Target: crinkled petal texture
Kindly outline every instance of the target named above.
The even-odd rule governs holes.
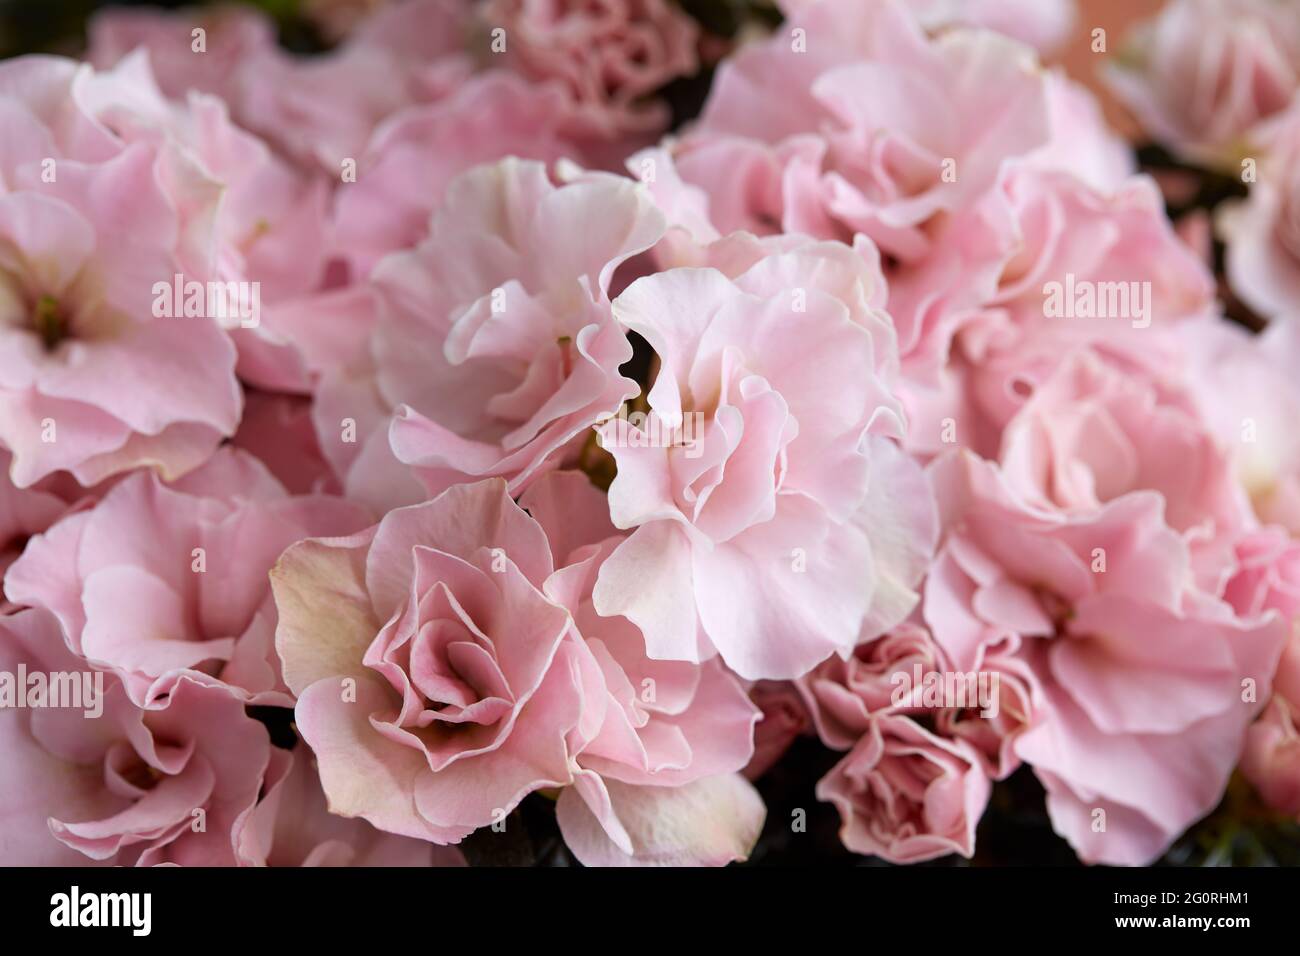
[[[995,465],[956,451],[931,466],[946,531],[925,591],[924,617],[935,638],[960,671],[977,666],[984,649],[1011,633],[1022,640],[1018,656],[1036,677],[1037,697],[1025,728],[1014,738],[1015,755],[1032,765],[1047,789],[1052,823],[1088,862],[1140,864],[1156,859],[1179,834],[1218,802],[1241,751],[1246,729],[1268,696],[1288,630],[1277,614],[1244,618],[1196,587],[1188,542],[1165,522],[1162,497],[1149,491],[1126,494],[1084,515],[1067,515],[1023,501]]]
[[[600,427],[602,444],[617,460],[618,472],[609,492],[613,524],[633,531],[602,566],[594,593],[598,613],[625,616],[644,631],[650,656],[699,663],[717,654],[745,679],[789,679],[899,622],[915,604],[914,589],[932,552],[935,522],[930,492],[917,467],[891,441],[902,432],[900,409],[887,384],[894,339],[878,332],[881,313],[865,305],[862,286],[844,284],[835,259],[816,245],[769,253],[733,279],[715,268],[679,268],[637,280],[614,303],[616,318],[648,341],[661,362],[648,398],[650,411],[614,418]]]
[[[0,157],[0,441],[12,454],[10,478],[23,488],[57,471],[71,472],[84,486],[142,465],[173,478],[199,465],[237,425],[242,397],[234,375],[235,349],[218,325],[209,318],[176,316],[158,307],[156,284],[170,284],[202,237],[190,228],[212,215],[220,194],[166,146],[125,142],[111,135],[85,107],[92,85],[109,97],[114,79],[94,76],[90,68],[55,58],[24,57],[0,65],[0,113],[10,140]]]
[[[579,472],[553,472],[534,484],[520,501],[546,530],[558,570],[546,581],[546,593],[569,610],[588,654],[587,671],[591,685],[583,717],[590,734],[576,760],[579,769],[572,788],[562,795],[556,812],[567,842],[582,861],[591,865],[714,865],[745,858],[765,818],[762,803],[739,773],[754,756],[754,725],[760,714],[739,682],[716,658],[701,664],[650,659],[642,632],[626,617],[602,617],[593,609],[592,592],[600,567],[622,539],[608,521],[605,497]]]
[[[991,31],[957,29],[929,39],[905,4],[894,0],[823,0],[798,6],[785,26],[768,40],[745,46],[721,66],[699,122],[672,150],[678,174],[706,195],[708,216],[722,234],[741,229],[761,234],[785,232],[851,241],[855,233],[865,234],[894,258],[908,263],[928,254],[934,225],[990,188],[1005,160],[1037,152],[1053,138],[1047,80],[1031,49]]]
[[[317,757],[331,812],[361,817],[388,831],[448,844],[499,818],[535,788],[567,784],[570,775],[566,739],[578,724],[582,700],[571,650],[561,650],[570,629],[567,612],[547,600],[538,587],[552,571],[550,553],[540,528],[509,499],[501,482],[457,486],[428,504],[391,511],[375,528],[349,538],[306,541],[289,548],[271,575],[281,618],[276,640],[289,686],[298,694],[297,724]]]
[[[1142,377],[1123,374],[1090,350],[1081,350],[1066,357],[1048,379],[1038,386],[1003,431],[1000,460],[1005,477],[1018,496],[1033,506],[1079,516],[1097,512],[1102,504],[1143,489],[1161,495],[1167,524],[1186,536],[1199,582],[1215,594],[1234,566],[1233,542],[1256,522],[1247,495],[1238,483],[1229,449],[1223,446],[1183,393],[1166,395]]]
[[[372,520],[361,507],[326,495],[291,496],[251,455],[228,447],[180,481],[166,485],[149,472],[138,472],[115,484],[93,508],[77,510],[31,541],[5,577],[6,594],[13,603],[46,608],[57,616],[71,651],[118,675],[132,701],[146,707],[165,694],[177,670],[191,671],[194,681],[223,684],[241,697],[263,703],[290,703],[274,651],[275,613],[266,575],[283,549],[312,534],[334,535],[354,532]]]
[[[49,687],[82,692],[47,700],[39,707],[6,707],[0,710],[0,756],[7,771],[0,781],[0,852],[8,865],[140,865],[253,866],[276,865],[458,865],[459,853],[373,831],[362,822],[329,817],[309,757],[301,748],[294,754],[272,747],[264,726],[246,713],[244,700],[227,689],[176,672],[165,692],[143,709],[132,704],[119,678],[93,668],[66,648],[56,617],[34,607],[0,618],[0,668],[9,674],[47,675]]]
[[[975,830],[992,790],[978,753],[968,742],[936,736],[906,716],[883,714],[874,718],[852,751],[817,784],[817,797],[835,804],[842,818],[841,838],[849,849],[859,853],[876,855],[895,863],[919,862],[956,852],[967,857],[973,855]]]
[[[567,125],[577,134],[610,140],[628,134],[660,134],[668,126],[669,112],[665,104],[651,98],[672,80],[694,73],[698,66],[696,47],[700,32],[694,20],[668,0],[619,0],[594,6],[573,0],[486,0],[477,14],[488,27],[503,30],[509,39],[501,53],[507,66],[535,83],[553,85],[564,92],[571,116]]]
[[[1189,341],[1214,311],[1214,277],[1171,227],[1157,186],[1147,177],[1135,176],[1102,191],[1072,176],[1013,164],[980,202],[948,222],[930,257],[891,276],[888,308],[898,322],[902,369],[900,392],[909,416],[908,450],[930,458],[956,443],[989,458],[998,458],[1003,429],[1031,395],[1054,375],[1065,359],[1086,348],[1095,360],[1151,386],[1160,401],[1184,375]]]
[[[642,186],[626,178],[593,173],[556,187],[541,163],[508,159],[475,168],[454,180],[430,223],[428,237],[414,249],[384,258],[373,273],[381,304],[367,369],[327,378],[320,392],[322,405],[348,412],[364,431],[351,446],[346,485],[349,494],[383,508],[419,501],[458,482],[491,476],[504,476],[516,494],[538,475],[575,454],[592,426],[636,392],[636,384],[619,373],[619,366],[632,358],[632,348],[611,315],[607,291],[616,266],[649,247],[663,234],[663,218]],[[331,421],[322,443],[339,444],[337,424]],[[355,409],[374,409],[362,418]]]
[[[531,517],[510,499],[502,479],[456,485],[429,503],[393,510],[376,527],[351,537],[303,541],[286,551],[271,576],[280,618],[277,639],[286,681],[297,695],[296,724],[315,754],[331,813],[364,819],[388,832],[446,845],[505,817],[526,795],[542,788],[571,787],[562,798],[576,853],[590,862],[724,862],[745,856],[763,819],[761,802],[736,775],[752,755],[752,727],[757,714],[738,682],[720,668],[656,662],[646,658],[642,636],[628,620],[595,616],[589,596],[598,565],[612,547],[608,524],[569,520],[605,507],[602,496],[579,474],[550,475],[530,489]],[[684,825],[673,833],[657,830],[650,806],[664,801],[666,815],[681,811]]]
[[[69,865],[74,863],[228,865],[239,862],[239,833],[258,796],[274,757],[265,727],[245,714],[243,701],[224,690],[178,675],[165,697],[146,709],[135,708],[114,676],[95,672],[64,646],[56,618],[41,609],[28,609],[0,620],[0,667],[13,674],[20,664],[30,673],[63,674],[86,686],[99,679],[101,715],[89,720],[83,707],[6,708],[0,712],[0,742],[7,771],[0,786],[0,842],[7,862],[28,865]]]

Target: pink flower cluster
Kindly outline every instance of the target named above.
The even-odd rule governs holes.
[[[411,0],[374,6],[331,53],[302,58],[279,49],[269,22],[247,8],[101,15],[84,62],[34,55],[0,63],[0,834],[0,862],[21,864],[464,865],[459,843],[515,825],[524,798],[548,799],[567,848],[584,865],[719,865],[747,859],[766,823],[760,781],[801,734],[842,755],[807,793],[838,811],[846,848],[901,863],[971,854],[994,785],[1024,767],[1041,782],[1052,825],[1084,862],[1147,864],[1218,804],[1236,767],[1280,813],[1300,814],[1300,386],[1300,172],[1300,40],[1266,0],[1176,0],[1116,67],[1116,83],[1157,137],[1197,161],[1252,160],[1249,194],[1220,217],[1233,291],[1270,323],[1258,336],[1225,318],[1212,270],[1167,219],[1160,190],[1106,125],[1090,93],[1037,57],[1062,42],[1077,14],[1072,3],[790,0],[775,30],[742,43],[719,65],[701,116],[671,134],[666,85],[699,69],[701,29],[669,0]]]

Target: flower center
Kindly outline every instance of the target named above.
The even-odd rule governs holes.
[[[52,351],[68,336],[69,330],[66,318],[58,302],[53,296],[47,294],[40,296],[35,304],[32,314],[33,329],[40,338],[48,351]]]

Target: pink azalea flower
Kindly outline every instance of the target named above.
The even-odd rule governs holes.
[[[182,218],[182,230],[196,237],[179,275],[161,277],[172,313],[187,297],[194,281],[205,283],[202,313],[220,323],[241,352],[237,370],[241,378],[264,387],[309,392],[311,343],[295,345],[293,326],[286,328],[276,307],[316,292],[326,277],[330,239],[327,223],[328,186],[321,175],[300,172],[273,154],[263,141],[232,124],[223,100],[193,91],[183,105],[163,98],[142,52],[126,56],[111,72],[86,78],[78,87],[80,105],[125,143],[145,143],[167,154],[180,153],[173,163],[190,174],[171,177],[167,189]],[[214,281],[233,291],[224,302],[207,300],[206,285]]]
[[[901,702],[895,703],[896,693],[902,685],[894,679],[896,675],[904,675],[917,694],[921,689],[912,684],[913,673],[924,675],[941,673],[946,666],[941,652],[924,628],[913,623],[905,622],[896,629],[876,640],[860,644],[848,658],[831,657],[795,682],[812,718],[818,735],[827,746],[839,750],[849,750],[867,730],[874,715],[885,713],[912,713],[923,709],[920,700],[909,691]]]
[[[693,74],[699,66],[695,49],[699,30],[694,21],[668,0],[606,0],[595,4],[567,0],[486,0],[478,12],[491,52],[489,60],[502,60],[505,66],[534,82],[555,84],[571,104],[570,128],[575,134],[610,140],[627,134],[658,134],[666,128],[669,119],[667,105],[650,98],[673,79]],[[502,50],[492,44],[500,38],[505,43]]]
[[[608,521],[606,500],[580,472],[554,472],[531,486],[520,500],[547,533],[557,570],[544,586],[548,596],[568,610],[604,681],[604,700],[584,699],[584,712],[603,714],[598,731],[577,756],[574,785],[560,794],[556,816],[568,845],[586,865],[715,865],[745,858],[761,827],[764,813],[760,799],[736,772],[746,767],[754,753],[753,726],[758,714],[739,682],[716,659],[702,665],[649,659],[641,631],[625,617],[601,617],[593,607],[592,592],[600,566],[623,538]]]
[[[1017,653],[1021,642],[1013,635],[982,647],[971,671],[976,683],[963,685],[964,707],[956,701],[930,701],[926,682],[942,687],[956,671],[924,626],[911,619],[879,639],[859,645],[848,659],[832,657],[795,682],[822,742],[836,750],[851,750],[871,728],[873,720],[880,715],[903,714],[931,724],[939,737],[969,742],[989,777],[1002,780],[1021,765],[1014,751],[1015,738],[1028,726],[1037,692],[1036,679]],[[978,700],[981,675],[985,675],[983,686],[990,694],[986,713]]]
[[[1064,357],[1084,347],[1109,366],[1154,385],[1163,398],[1181,379],[1193,358],[1187,331],[1189,320],[1208,320],[1214,307],[1214,283],[1208,271],[1171,228],[1153,182],[1137,176],[1112,193],[1102,193],[1063,173],[1013,168],[981,203],[949,224],[932,257],[891,274],[889,308],[898,323],[902,370],[900,389],[911,423],[907,446],[928,457],[956,443],[995,458],[1005,426],[1033,393],[1055,373]]]
[[[158,865],[234,865],[244,861],[244,831],[264,783],[275,775],[281,752],[273,750],[265,728],[245,714],[243,701],[225,690],[178,673],[163,693],[144,710],[132,704],[118,678],[103,673],[102,715],[90,720],[76,708],[0,709],[0,756],[7,771],[0,779],[0,840],[8,863],[26,865]],[[92,668],[65,646],[57,619],[44,610],[30,609],[0,618],[0,670],[70,674],[79,679]]]
[[[195,220],[177,206],[187,178],[197,175],[178,154],[139,143],[126,146],[83,111],[78,98],[93,78],[89,68],[56,58],[26,57],[0,65],[0,97],[9,146],[0,160],[0,442],[12,452],[11,479],[23,488],[57,471],[69,471],[85,486],[131,468],[148,465],[173,478],[200,464],[237,424],[241,399],[233,373],[235,352],[216,323],[204,318],[157,317],[154,284],[170,281],[198,240],[182,228]],[[194,198],[196,202],[215,201],[215,193]]]
[[[47,608],[58,618],[72,653],[119,675],[132,702],[147,707],[167,692],[176,671],[193,672],[193,680],[227,686],[239,697],[262,703],[289,703],[273,648],[275,613],[266,574],[281,552],[291,543],[312,534],[347,534],[369,523],[369,514],[356,505],[325,496],[290,496],[260,463],[244,453],[227,449],[181,480],[165,485],[149,472],[137,472],[113,486],[93,508],[72,513],[29,542],[22,556],[11,566],[5,580],[6,595],[14,604]]]
[[[912,589],[927,563],[934,526],[930,499],[915,467],[889,440],[901,433],[900,409],[885,381],[893,338],[875,333],[882,319],[870,304],[872,268],[846,248],[796,244],[790,251],[765,255],[733,279],[717,269],[676,269],[637,280],[615,301],[615,316],[654,348],[660,362],[644,422],[616,417],[601,427],[602,441],[619,467],[609,495],[614,524],[634,531],[601,568],[594,601],[601,614],[623,614],[643,629],[652,658],[700,662],[720,653],[726,664],[747,679],[787,679],[800,675],[834,652],[847,654],[858,641],[881,633],[906,616],[916,601]]]
[[[456,486],[429,503],[393,510],[374,528],[348,538],[305,541],[289,549],[271,575],[281,618],[276,640],[289,685],[297,695],[296,724],[315,753],[332,812],[365,819],[390,832],[448,845],[489,823],[499,823],[530,792],[564,786],[557,811],[566,840],[582,862],[597,864],[723,863],[744,856],[762,824],[762,803],[737,773],[752,756],[752,726],[757,714],[739,684],[720,667],[665,664],[646,659],[640,635],[626,620],[596,617],[590,606],[590,584],[609,545],[598,538],[607,532],[580,475],[550,476],[528,492],[540,524],[511,502],[500,479]],[[551,548],[575,550],[557,571]],[[542,525],[557,531],[552,546]]]
[[[871,718],[866,731],[849,753],[816,785],[817,798],[833,803],[842,817],[841,839],[853,852],[875,855],[894,863],[914,863],[956,853],[969,857],[974,853],[975,830],[992,790],[978,754],[967,742],[939,737],[904,715],[882,714]]]
[[[741,229],[761,234],[782,231],[850,241],[855,233],[867,234],[887,254],[909,262],[926,255],[930,227],[943,216],[964,208],[993,185],[1003,161],[1046,146],[1051,136],[1047,84],[1031,50],[988,31],[954,31],[931,41],[895,0],[824,0],[803,6],[770,40],[744,47],[720,67],[700,121],[672,150],[681,179],[705,190],[712,222],[723,233]]]
[[[105,10],[91,22],[88,60],[105,70],[137,50],[146,52],[164,94],[183,101],[191,91],[214,94],[224,100],[239,125],[261,136],[305,167],[339,178],[344,160],[359,158],[371,134],[385,120],[407,106],[435,100],[456,87],[473,68],[461,45],[468,17],[454,0],[412,0],[385,6],[370,17],[337,49],[321,56],[299,57],[282,50],[276,42],[275,26],[265,15],[243,6],[162,11]]]
[[[1028,726],[1015,740],[1015,750],[1045,784],[1052,823],[1086,862],[1141,865],[1159,857],[1171,841],[1218,802],[1243,745],[1245,730],[1267,697],[1286,635],[1286,624],[1276,615],[1246,620],[1192,585],[1190,555],[1182,538],[1164,524],[1161,497],[1148,491],[1125,495],[1083,518],[1037,509],[1017,498],[994,465],[956,451],[932,466],[946,534],[925,586],[924,617],[935,638],[959,671],[977,667],[982,650],[1009,633],[1022,639],[1020,654],[1033,670],[1040,693]]]
[[[177,673],[166,694],[144,709],[132,705],[117,677],[100,673],[104,695],[95,704],[102,712],[88,719],[85,707],[0,708],[0,754],[8,771],[0,782],[0,844],[10,865],[197,865],[202,866],[461,865],[460,853],[375,831],[363,822],[329,815],[306,749],[291,753],[272,747],[264,727],[246,715],[242,701],[225,690]],[[96,672],[64,646],[56,618],[40,609],[26,609],[0,619],[0,668],[9,673],[67,674],[79,680]]]
[[[1110,367],[1089,350],[1069,354],[1050,378],[1037,387],[1004,430],[999,458],[1008,487],[1029,506],[1074,515],[1096,513],[1103,504],[1135,491],[1149,490],[1161,494],[1165,521],[1174,529],[1186,534],[1200,573],[1212,591],[1231,563],[1231,542],[1255,521],[1248,499],[1237,482],[1230,451],[1222,445],[1189,402],[1163,398],[1153,384]]]
[[[508,159],[458,176],[431,221],[427,238],[417,248],[385,258],[373,275],[381,306],[366,362],[326,378],[318,393],[322,448],[344,471],[348,494],[385,508],[422,500],[458,482],[489,475],[505,476],[516,494],[538,475],[576,453],[597,421],[614,413],[637,388],[617,370],[632,357],[632,348],[611,315],[607,292],[616,266],[654,243],[662,232],[662,219],[642,189],[626,178],[593,173],[556,187],[542,164]],[[341,449],[338,423],[346,418],[357,422],[356,436]]]

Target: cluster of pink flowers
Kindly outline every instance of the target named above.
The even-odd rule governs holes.
[[[1111,82],[1153,134],[1182,157],[1242,175],[1249,189],[1217,219],[1233,294],[1268,323],[1258,336],[1226,318],[1201,234],[1171,224],[1160,192],[1081,86],[1040,62],[1082,15],[1069,1],[785,0],[781,26],[741,43],[720,62],[700,117],[673,131],[665,87],[701,68],[701,29],[670,0],[408,0],[335,13],[347,35],[331,53],[302,58],[278,48],[271,24],[249,8],[104,14],[92,23],[86,61],[31,55],[0,64],[0,863],[22,864],[463,865],[462,840],[513,826],[525,797],[548,798],[569,852],[584,865],[717,865],[747,859],[766,823],[758,783],[802,734],[843,755],[807,792],[838,810],[846,848],[900,863],[971,854],[994,784],[1026,766],[1042,784],[1052,825],[1086,863],[1148,864],[1217,804],[1238,767],[1275,810],[1300,813],[1300,381],[1300,103],[1300,22],[1264,0],[1174,0],[1115,62]]]

